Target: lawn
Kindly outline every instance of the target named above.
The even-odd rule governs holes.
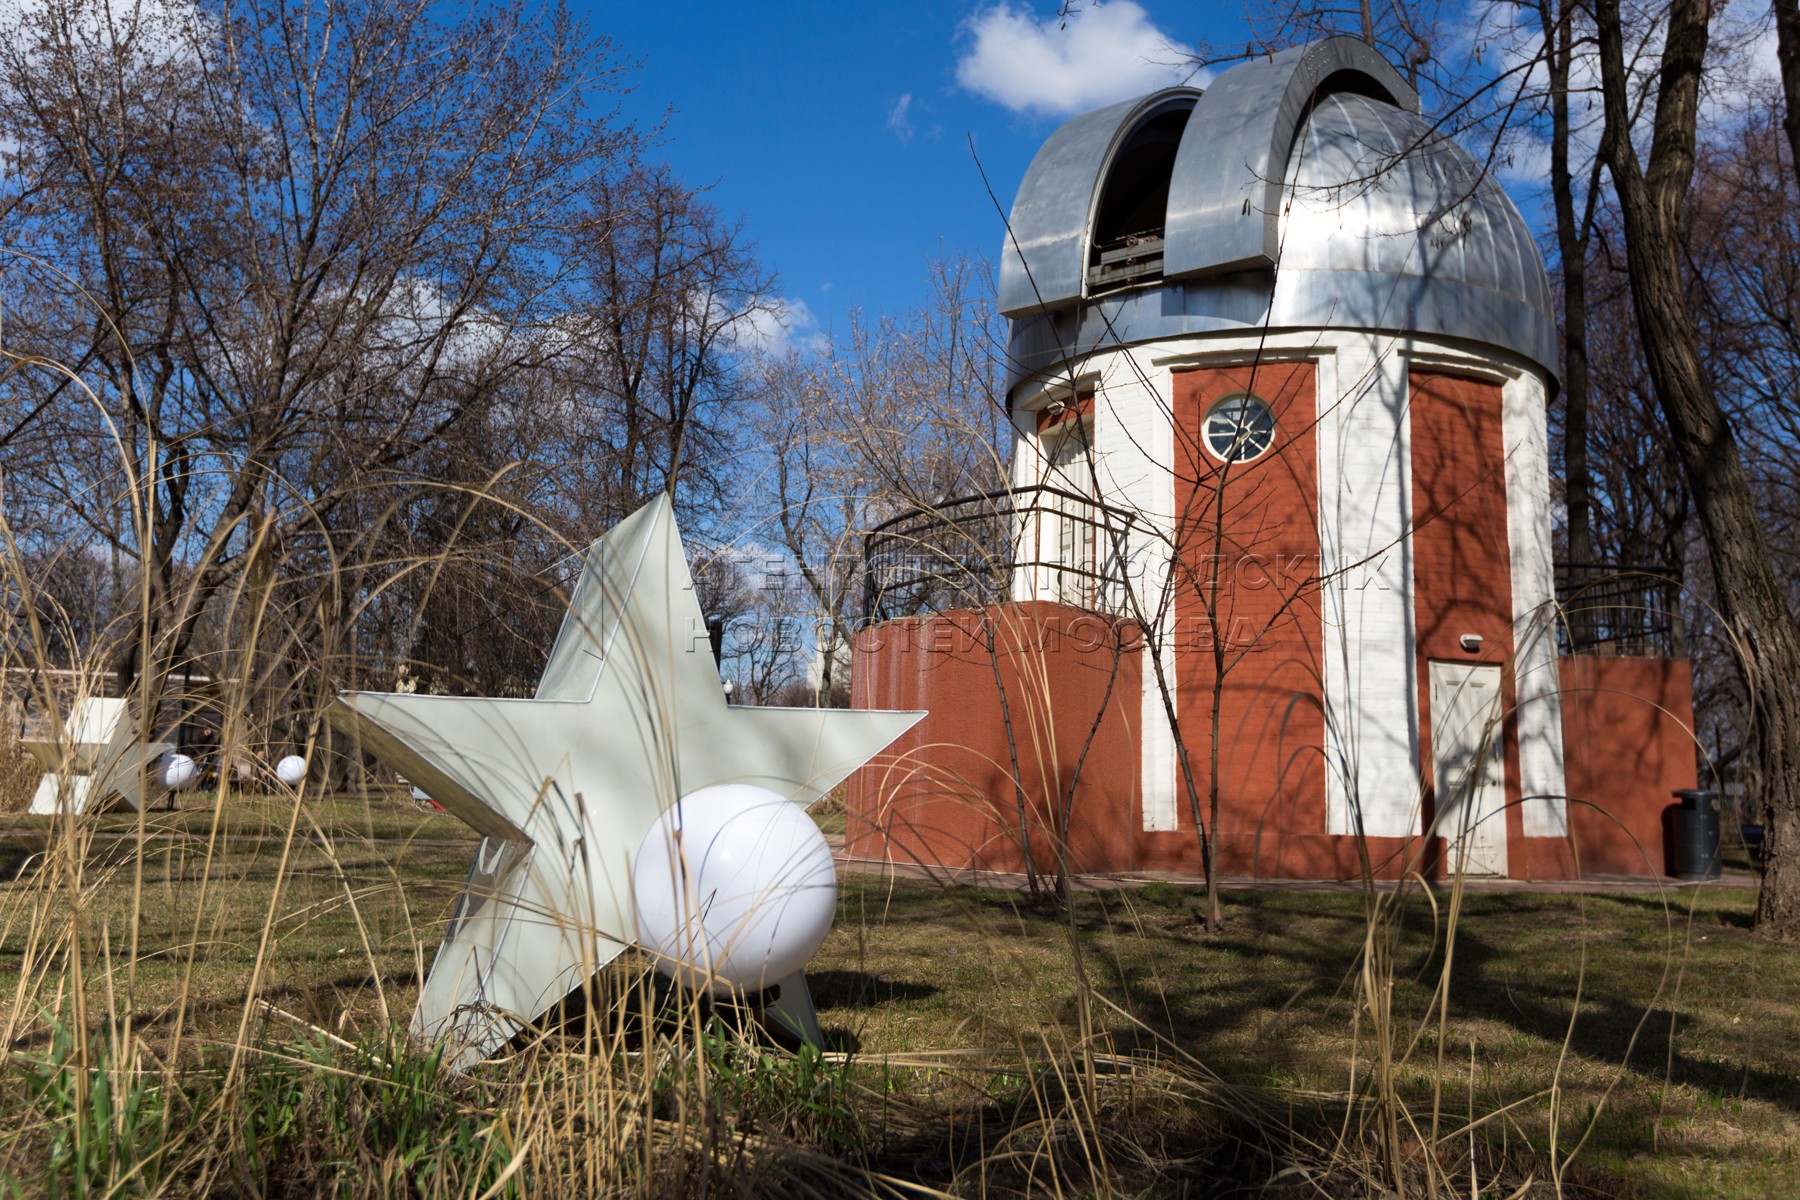
[[[1448,894],[1413,894],[1385,927],[1393,970],[1377,990],[1392,1017],[1394,1084],[1427,1139],[1435,1108],[1440,1136],[1480,1117],[1478,1162],[1504,1158],[1514,1182],[1581,1147],[1565,1182],[1575,1194],[1757,1197],[1791,1194],[1800,1175],[1800,955],[1750,935],[1751,888],[1626,895],[1472,894],[1462,897],[1442,1030],[1431,1003],[1442,972]],[[1196,1097],[1250,1096],[1287,1106],[1296,1137],[1328,1144],[1345,1117],[1345,1095],[1368,1096],[1377,1044],[1359,974],[1369,899],[1357,893],[1263,890],[1227,892],[1223,933],[1201,928],[1199,891],[1169,884],[1078,894],[1071,912],[1018,893],[853,875],[844,878],[839,922],[809,971],[828,1042],[883,1093],[956,1124],[1008,1100],[1006,1088],[1077,1062],[1151,1064]],[[407,1018],[472,847],[454,822],[401,805],[334,801],[307,808],[318,833],[289,847],[282,838],[291,809],[261,800],[228,809],[214,855],[205,854],[211,812],[198,808],[150,817],[160,831],[138,859],[134,837],[96,837],[84,858],[51,855],[64,880],[76,879],[90,968],[87,989],[114,1013],[126,1008],[162,1053],[196,1054],[266,1020],[245,989],[257,970],[261,997],[294,1021],[350,1039]],[[31,936],[66,919],[68,885],[33,882],[49,836],[11,816],[0,850],[0,1009],[16,1055],[39,1052],[45,1032],[32,1015],[67,993],[66,959]],[[920,1134],[917,1120],[875,1154],[882,1168],[943,1186],[954,1147]],[[1217,1147],[1202,1154],[1172,1138],[1161,1183],[1217,1176]],[[135,819],[113,815],[93,823],[114,836],[135,829]],[[1195,1128],[1230,1128],[1230,1111]]]
[[[1800,955],[1750,936],[1751,889],[1716,889],[1674,895],[1582,896],[1508,893],[1466,896],[1455,947],[1441,1069],[1435,1021],[1422,1028],[1439,975],[1441,948],[1433,949],[1431,910],[1422,897],[1409,906],[1392,993],[1403,1040],[1422,1036],[1400,1078],[1403,1091],[1423,1101],[1441,1079],[1445,1114],[1490,1113],[1560,1084],[1564,1150],[1591,1123],[1592,1135],[1577,1161],[1635,1183],[1648,1195],[1767,1196],[1794,1194],[1800,1171]],[[1121,1050],[1166,1038],[1228,1080],[1301,1093],[1344,1089],[1353,1057],[1367,1067],[1370,1045],[1353,1040],[1359,998],[1354,985],[1365,925],[1363,896],[1343,893],[1264,890],[1227,892],[1225,933],[1207,934],[1196,919],[1200,893],[1164,884],[1139,890],[1082,894],[1073,915],[1088,976],[1098,995],[1120,1006],[1108,1025]],[[938,1046],[1069,1037],[1075,994],[1066,922],[1007,893],[946,891],[931,885],[852,878],[846,887],[843,920],[813,967],[827,1024],[840,1023],[865,1055]],[[1505,1124],[1538,1152],[1548,1152],[1548,1097],[1513,1110]]]
[[[148,833],[207,837],[216,829],[222,833],[284,837],[291,821],[302,836],[321,831],[333,837],[395,839],[466,839],[472,836],[468,827],[455,817],[428,805],[416,804],[403,793],[369,799],[345,796],[310,796],[297,813],[290,797],[230,792],[227,804],[217,805],[215,792],[172,793],[173,807],[155,806],[141,816]],[[140,814],[123,808],[83,817],[83,827],[102,834],[136,834]],[[0,812],[0,832],[45,832],[58,827],[63,818],[19,812]]]

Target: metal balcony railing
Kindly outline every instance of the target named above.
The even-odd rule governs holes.
[[[1099,503],[1095,498],[1044,484],[946,500],[925,509],[903,513],[873,528],[863,539],[864,620],[867,624],[958,608],[977,608],[1009,600],[1045,599],[1106,612],[1122,613],[1128,602],[1125,588],[1126,539],[1136,514]]]
[[[1024,599],[1050,600],[1117,615],[1130,615],[1127,588],[1128,537],[1139,515],[1062,488],[1039,485],[956,498],[895,516],[870,530],[863,542],[864,623],[873,624],[892,619]],[[1678,657],[1687,653],[1679,601],[1680,579],[1667,569],[1655,566],[1556,562],[1554,583],[1561,612],[1557,636],[1561,653]]]
[[[1657,566],[1556,562],[1555,589],[1562,616],[1558,623],[1559,648],[1563,653],[1677,657],[1686,654],[1685,632],[1679,607],[1680,580],[1674,573]]]

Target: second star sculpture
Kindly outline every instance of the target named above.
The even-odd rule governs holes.
[[[590,547],[568,611],[533,699],[343,692],[328,712],[330,722],[483,836],[420,996],[412,1027],[419,1040],[446,1044],[445,1063],[461,1070],[491,1054],[633,943],[635,931],[630,871],[632,857],[652,824],[683,796],[724,782],[754,784],[809,806],[912,726],[923,713],[765,708],[727,704],[671,507],[665,496],[634,513]],[[784,981],[775,1015],[790,1027],[817,1032],[803,978]]]
[[[28,809],[33,815],[53,814],[68,809],[77,814],[102,809],[115,797],[135,810],[141,810],[149,799],[168,790],[160,785],[163,760],[177,749],[172,743],[143,741],[133,702],[127,699],[86,698],[79,700],[66,721],[60,738],[26,739],[20,744],[46,768]]]

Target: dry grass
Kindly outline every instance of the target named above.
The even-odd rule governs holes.
[[[43,771],[36,760],[21,747],[17,724],[5,715],[0,715],[0,816],[25,812]]]
[[[472,840],[475,836],[463,822],[432,806],[416,804],[406,795],[387,797],[309,796],[301,810],[298,827],[302,835],[367,840]],[[215,832],[235,836],[284,838],[295,809],[292,797],[232,792],[223,806],[212,792],[187,792],[166,796],[142,817],[148,835],[204,839]],[[137,836],[140,815],[126,808],[85,816],[82,826],[98,836]],[[59,817],[13,812],[0,815],[0,831],[47,833],[60,827]]]
[[[78,861],[45,830],[0,834],[0,985],[12,1068],[0,1087],[10,1110],[40,1114],[0,1135],[0,1164],[28,1194],[48,1185],[43,1165],[60,1116],[26,1088],[76,1013],[76,942],[96,1061],[115,1063],[123,1046],[161,1097],[157,1188],[261,1194],[480,1194],[514,1166],[499,1192],[617,1188],[653,1195],[881,1192],[885,1178],[958,1194],[1208,1195],[1281,1177],[1273,1195],[1380,1195],[1384,1189],[1366,1004],[1357,980],[1370,915],[1361,894],[1284,891],[1228,893],[1225,933],[1203,932],[1195,891],[1169,885],[1080,896],[1067,914],[1007,892],[848,876],[839,923],[811,970],[833,1057],[797,1059],[764,1051],[718,1029],[627,962],[605,980],[623,1002],[528,1048],[510,1064],[452,1084],[391,1032],[408,1017],[445,908],[466,869],[469,845],[406,836],[436,820],[400,805],[312,804],[321,829],[288,847],[257,821],[275,802],[251,798],[211,846],[190,836],[93,838]],[[1416,1137],[1401,1148],[1479,1195],[1554,1194],[1553,1161],[1565,1194],[1776,1196],[1795,1175],[1800,1121],[1800,1041],[1791,1034],[1800,970],[1793,954],[1749,936],[1750,889],[1716,889],[1678,897],[1491,894],[1464,896],[1440,1056],[1434,1001],[1442,958],[1431,909],[1418,894],[1394,910],[1390,1007],[1403,1052],[1391,1086],[1419,1129],[1440,1113],[1431,1155]],[[278,1158],[257,1158],[245,1140],[285,1113],[294,1121]],[[399,829],[393,840],[367,841],[353,827]],[[1401,1177],[1429,1195],[1422,1166]]]

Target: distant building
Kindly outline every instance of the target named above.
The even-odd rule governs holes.
[[[1482,166],[1436,130],[1401,77],[1361,41],[1334,38],[1230,69],[1205,90],[1168,89],[1070,119],[1037,152],[1015,199],[998,285],[1010,328],[1009,403],[1016,430],[1014,494],[880,532],[869,542],[872,618],[856,641],[853,702],[871,708],[930,708],[932,716],[852,784],[852,854],[1005,870],[1053,865],[1060,844],[1077,870],[1195,869],[1217,758],[1219,867],[1227,874],[1337,878],[1418,870],[1523,877],[1663,871],[1662,810],[1694,777],[1691,681],[1665,580],[1582,565],[1560,569],[1553,558],[1545,408],[1556,388],[1558,341],[1550,291],[1530,230]],[[930,616],[882,622],[881,591],[926,586],[950,599]],[[979,527],[1004,561],[973,565],[953,533]]]

